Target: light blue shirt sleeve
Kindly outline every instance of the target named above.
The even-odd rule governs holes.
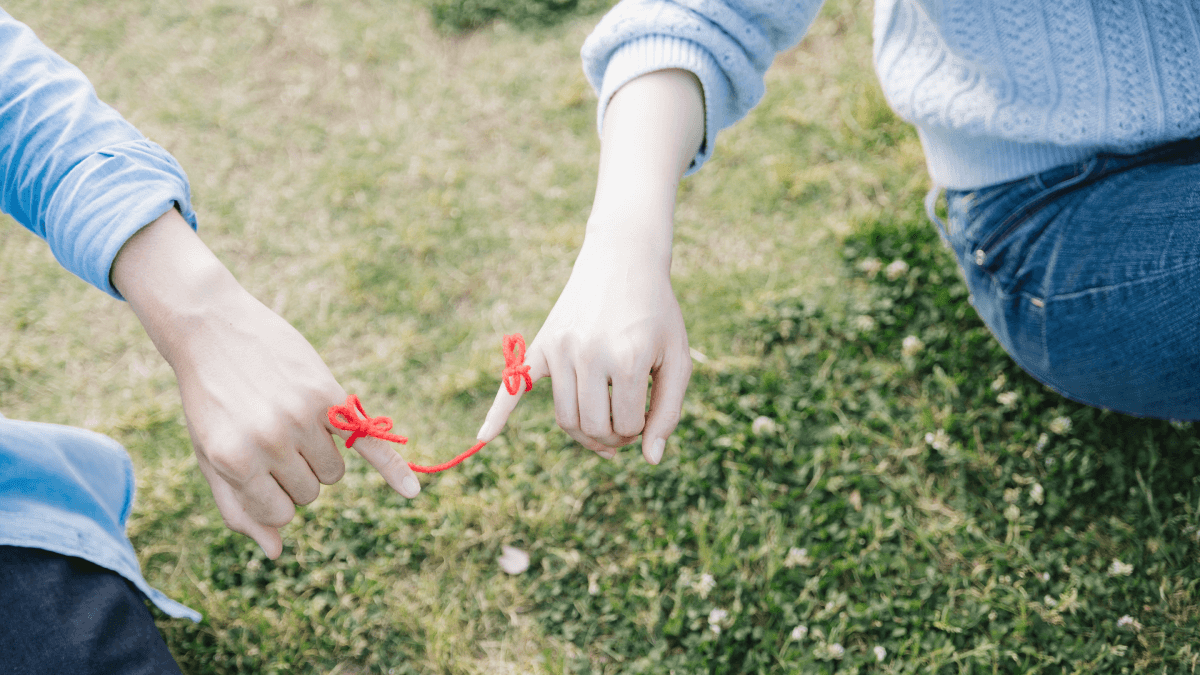
[[[602,133],[604,113],[612,95],[628,81],[652,71],[675,68],[693,72],[702,83],[705,107],[705,139],[686,174],[694,173],[710,157],[717,132],[744,117],[761,99],[765,90],[763,76],[777,53],[798,44],[817,14],[824,0],[803,0],[788,2],[765,0],[623,0],[600,21],[581,49],[585,74],[599,96],[597,124]]]
[[[98,288],[120,299],[109,278],[112,263],[125,240],[174,206],[195,229],[188,182],[183,170],[169,153],[143,136],[114,109],[100,101],[84,74],[45,46],[29,28],[0,9],[0,180],[0,209],[45,240],[63,267]]]
[[[113,109],[99,101],[84,74],[43,45],[29,28],[0,10],[0,196],[0,208],[43,239],[67,269],[98,288],[120,298],[109,279],[111,265],[123,243],[137,231],[173,207],[195,228],[187,178],[178,163],[163,149],[145,138]],[[125,576],[168,615],[200,621],[201,615],[151,588],[141,574],[139,563],[125,530],[134,494],[134,474],[128,455],[114,440],[81,429],[5,419],[0,414],[0,544],[39,548],[87,560]]]

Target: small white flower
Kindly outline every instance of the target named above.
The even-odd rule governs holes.
[[[524,572],[528,569],[530,562],[529,554],[520,549],[512,546],[504,545],[502,548],[502,555],[498,560],[499,565],[504,572],[511,575],[516,575]]]
[[[949,449],[950,443],[950,438],[944,429],[938,429],[936,433],[930,432],[925,435],[925,442],[936,450],[944,452]]]
[[[1052,420],[1049,425],[1050,431],[1056,434],[1061,435],[1068,433],[1072,426],[1072,422],[1070,418],[1063,416],[1059,416]]]
[[[840,660],[844,657],[845,651],[844,647],[839,643],[833,643],[828,646],[828,652],[831,657],[836,660]]]
[[[874,278],[883,267],[882,263],[879,259],[872,257],[860,261],[857,266],[860,270],[866,273],[870,278]]]
[[[1004,373],[1000,373],[995,380],[991,383],[991,387],[993,391],[1001,391],[1004,387],[1006,383],[1006,377]]]
[[[1043,599],[1043,604],[1051,609],[1057,605],[1057,600],[1050,595],[1046,595]]]
[[[799,566],[806,566],[812,563],[812,559],[807,553],[806,548],[791,547],[784,561],[785,567],[792,568]]]
[[[1037,577],[1044,583],[1048,583],[1050,579],[1050,575],[1049,572],[1042,572],[1037,574]]]
[[[857,490],[853,490],[848,497],[849,504],[857,511],[861,511],[862,507],[862,500],[861,493]]]
[[[807,636],[808,632],[807,626],[802,625],[798,625],[793,628],[790,635],[792,640],[799,641],[803,639]]]
[[[710,628],[715,634],[720,634],[721,630],[720,624],[725,621],[728,615],[727,611],[723,609],[718,608],[711,611],[708,617],[708,621]]]
[[[1043,451],[1048,443],[1050,437],[1045,433],[1041,433],[1037,441],[1035,449],[1039,452]]]
[[[997,401],[1002,405],[1006,407],[1011,407],[1017,402],[1019,395],[1014,391],[1002,392],[997,397]]]
[[[1006,518],[1011,521],[1015,521],[1019,519],[1020,515],[1020,509],[1015,504],[1011,504],[1005,509],[1004,514]]]
[[[913,335],[909,335],[904,338],[902,342],[902,355],[905,357],[913,357],[924,349],[924,343],[917,337]]]
[[[1117,628],[1124,628],[1136,632],[1142,628],[1142,624],[1129,615],[1124,615],[1117,620]]]
[[[708,573],[703,573],[697,581],[693,583],[693,587],[702,598],[706,598],[709,593],[714,589],[716,585],[715,580],[712,575]]]
[[[907,273],[909,269],[909,265],[903,260],[898,259],[887,265],[885,272],[886,277],[890,280],[895,280]]]
[[[1133,565],[1121,562],[1119,559],[1113,559],[1109,569],[1109,574],[1113,576],[1128,576],[1132,574],[1134,569]]]
[[[772,418],[765,416],[758,416],[752,423],[751,431],[754,435],[759,436],[774,433],[776,429],[776,423]]]
[[[588,595],[595,596],[600,593],[600,587],[598,583],[598,578],[600,576],[596,573],[591,573],[588,578],[589,583],[588,586]]]
[[[867,315],[860,315],[853,320],[853,325],[859,332],[870,332],[876,327],[876,323],[874,319]]]
[[[876,658],[877,662],[881,662],[885,660],[887,655],[887,651],[882,645],[878,645],[873,648],[874,654]]]
[[[1030,490],[1030,500],[1034,503],[1040,505],[1044,503],[1044,489],[1040,483],[1035,483]]]

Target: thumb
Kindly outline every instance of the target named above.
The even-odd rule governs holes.
[[[485,421],[479,430],[476,437],[478,441],[490,442],[502,431],[509,417],[526,391],[525,383],[521,381],[518,385],[516,394],[510,394],[503,381],[500,385],[493,403],[487,414]],[[536,339],[530,346],[525,355],[525,364],[530,366],[530,381],[535,382],[549,375],[547,362]]]
[[[692,370],[692,365],[689,351],[685,347],[681,353],[677,350],[670,351],[665,355],[663,363],[652,374],[652,387],[650,405],[643,433],[643,454],[648,463],[657,465],[661,461],[665,447],[666,440],[679,423],[683,400]]]

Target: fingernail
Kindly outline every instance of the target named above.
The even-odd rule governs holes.
[[[607,460],[611,460],[616,454],[616,450],[607,450],[609,451],[598,452],[597,454],[603,458]]]
[[[486,437],[485,432],[488,428],[488,422],[485,421],[483,425],[480,428],[476,435],[476,440],[482,440]]]
[[[650,449],[648,458],[650,462],[655,465],[659,464],[663,456],[665,447],[665,439],[658,438],[654,441]]]
[[[413,499],[419,494],[421,488],[418,479],[414,476],[410,474],[403,479],[401,492],[406,498]]]

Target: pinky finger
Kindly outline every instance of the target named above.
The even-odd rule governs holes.
[[[206,462],[201,461],[201,469],[209,483],[217,506],[225,524],[229,529],[249,537],[258,544],[268,558],[272,560],[276,559],[282,554],[282,540],[278,528],[261,524],[253,519],[236,498],[232,487],[211,468],[206,468]]]
[[[503,429],[508,419],[518,404],[526,390],[524,386],[518,386],[515,394],[509,393],[506,385],[502,382],[483,423],[476,436],[477,440],[488,442],[492,441]],[[525,355],[526,364],[530,366],[530,386],[535,382],[549,375],[549,371],[545,357],[543,356],[536,339]]]

